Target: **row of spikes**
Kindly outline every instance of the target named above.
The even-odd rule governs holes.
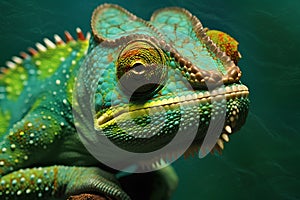
[[[60,36],[56,34],[54,35],[55,43],[53,43],[50,39],[46,38],[43,40],[46,46],[40,43],[36,43],[36,48],[38,49],[35,49],[31,47],[28,48],[29,56],[27,53],[23,52],[20,53],[20,57],[16,56],[14,56],[12,57],[12,61],[7,61],[6,64],[7,67],[2,68],[0,68],[0,71],[4,73],[8,66],[8,68],[14,69],[17,65],[18,64],[20,64],[24,61],[22,60],[30,57],[30,55],[33,56],[37,55],[40,52],[44,52],[48,50],[46,49],[52,49],[56,48],[56,45],[64,45],[64,44],[69,42],[74,41],[74,39],[71,34],[67,31],[64,32],[64,33],[66,40],[65,42]],[[80,40],[84,41],[85,40],[89,40],[91,36],[89,32],[86,35],[86,37],[80,28],[76,28],[77,36],[78,40]]]
[[[178,151],[170,152],[166,154],[161,155],[157,157],[147,161],[143,161],[139,163],[142,170],[149,170],[158,169],[167,165],[173,162],[178,159],[181,155],[183,151],[179,150]],[[222,135],[218,138],[216,143],[212,149],[211,148],[210,154],[215,155],[216,153],[220,155],[222,155],[222,153],[224,149],[224,142],[228,143],[229,142],[229,138],[228,134],[231,134],[231,128],[228,126],[225,127],[226,132],[222,133]],[[199,154],[205,155],[209,152],[202,152],[201,147],[201,145],[191,145],[183,154],[184,159],[188,159],[190,157],[199,157]]]
[[[154,160],[148,161],[143,161],[139,163],[142,170],[151,170],[158,169],[162,167],[164,167],[170,164],[176,160],[180,158],[182,152],[180,151],[168,153],[166,155],[162,155],[159,157],[152,159]],[[198,157],[200,152],[200,148],[202,147],[196,145],[192,145],[194,146],[189,147],[183,154],[184,159],[188,159],[190,157]],[[216,151],[219,155],[222,155],[222,151],[224,148],[225,147],[221,148],[217,143],[210,152],[210,154],[215,155]],[[203,155],[206,155],[205,151],[204,153],[203,151]]]

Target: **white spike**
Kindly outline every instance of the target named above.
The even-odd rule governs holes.
[[[89,32],[87,32],[86,36],[86,40],[88,40],[89,41],[91,37],[91,33]]]
[[[43,52],[47,50],[47,48],[40,43],[36,43],[36,46],[38,50]]]
[[[242,58],[242,54],[241,56],[240,52],[238,52],[238,57],[241,58]]]
[[[64,43],[64,42],[59,35],[55,34],[54,37],[55,41],[58,43]]]
[[[20,64],[24,61],[19,57],[15,56],[14,57],[13,55],[12,59],[15,63]]]
[[[16,68],[16,64],[10,61],[7,61],[6,64],[9,68],[13,69]]]
[[[77,34],[78,33],[82,32],[82,31],[78,26],[76,29]]]
[[[224,145],[222,140],[220,139],[218,139],[217,142],[218,146],[223,150],[224,149]]]
[[[47,47],[54,49],[56,46],[52,41],[47,38],[44,38],[44,43],[45,43]]]
[[[167,163],[162,157],[160,160],[160,166],[162,167],[167,165]]]
[[[157,163],[153,162],[151,166],[152,168],[156,168],[155,164]]]
[[[155,162],[155,169],[159,168],[160,166],[160,161],[158,160],[156,161]]]
[[[229,142],[229,138],[227,134],[223,133],[222,136],[222,138],[225,140],[223,141]]]
[[[230,135],[232,132],[232,130],[230,126],[228,124],[225,128],[225,129]]]

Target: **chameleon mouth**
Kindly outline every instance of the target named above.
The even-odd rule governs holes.
[[[239,84],[235,85],[227,86],[209,91],[190,94],[172,98],[164,99],[158,99],[154,101],[148,103],[148,102],[142,105],[135,105],[130,107],[129,109],[125,107],[116,107],[112,110],[101,115],[100,117],[96,118],[96,127],[101,128],[108,126],[109,124],[117,122],[118,120],[125,119],[131,116],[137,116],[143,114],[151,109],[154,109],[160,107],[168,107],[166,106],[174,107],[178,107],[179,105],[200,104],[210,103],[213,99],[216,101],[226,99],[226,101],[236,98],[240,98],[242,97],[247,98],[249,94],[248,88],[245,85]]]

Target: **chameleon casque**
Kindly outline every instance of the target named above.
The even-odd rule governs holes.
[[[94,96],[95,112],[93,122],[95,129],[100,129],[108,139],[121,148],[133,152],[150,152],[165,146],[181,128],[187,136],[190,130],[196,131],[196,135],[190,147],[185,152],[185,156],[199,151],[214,113],[223,112],[225,117],[220,133],[214,141],[214,150],[222,151],[231,134],[239,130],[245,122],[249,105],[248,88],[240,82],[241,72],[237,65],[240,55],[237,49],[238,43],[225,33],[204,28],[198,19],[183,8],[167,8],[156,11],[148,22],[143,20],[116,5],[104,4],[95,9],[91,21],[92,35],[85,37],[81,30],[77,29],[78,39],[73,39],[69,33],[65,31],[66,41],[55,35],[56,44],[47,39],[43,40],[47,46],[37,43],[37,49],[29,48],[29,53],[21,53],[21,57],[14,57],[1,69],[0,80],[0,175],[0,199],[65,199],[73,195],[88,193],[100,195],[105,199],[168,199],[172,191],[176,188],[177,180],[176,175],[170,166],[159,170],[143,174],[133,174],[119,178],[115,175],[118,171],[109,168],[92,156],[82,143],[77,133],[72,110],[77,77],[80,69],[86,72],[86,85],[90,84],[88,74],[100,71]],[[222,105],[216,99],[216,107],[212,106],[212,97],[223,95]],[[135,80],[146,80],[146,85],[135,88]],[[142,189],[131,189],[130,184],[140,184]],[[149,135],[141,138],[130,135],[128,130],[138,135]],[[129,124],[127,132],[122,130],[122,124]],[[165,113],[160,113],[158,107],[164,109]],[[185,105],[178,108],[179,102]],[[153,117],[149,118],[150,110]]]

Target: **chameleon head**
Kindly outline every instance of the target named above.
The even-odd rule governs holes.
[[[204,153],[213,149],[221,151],[224,147],[224,142],[229,142],[229,136],[239,130],[245,122],[249,105],[248,88],[240,82],[241,71],[232,60],[209,36],[197,18],[184,9],[174,8],[161,9],[154,13],[149,22],[143,21],[122,8],[115,5],[106,4],[99,7],[94,11],[92,19],[92,28],[93,34],[87,58],[82,67],[82,85],[93,88],[92,99],[95,105],[94,120],[94,128],[99,131],[120,148],[130,152],[141,153],[154,152],[172,143],[171,152],[166,152],[168,155],[177,152],[193,153],[203,147]],[[115,18],[115,16],[122,16],[122,20]],[[211,138],[207,140],[211,132]]]

